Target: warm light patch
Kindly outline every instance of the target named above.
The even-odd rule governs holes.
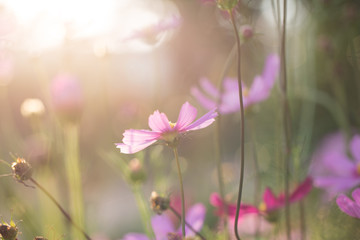
[[[266,212],[267,208],[266,204],[263,202],[262,201],[259,205],[258,209],[262,212]]]

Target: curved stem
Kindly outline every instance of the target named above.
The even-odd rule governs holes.
[[[203,240],[206,240],[204,236],[197,231],[185,220],[185,225],[190,229],[198,236]],[[181,220],[181,216],[173,207],[169,206],[169,208],[172,212],[177,217]]]
[[[176,147],[173,147],[173,149],[176,161],[178,173],[180,185],[181,193],[181,201],[182,211],[181,220],[182,232],[182,236],[184,239],[186,234],[185,231],[185,205],[184,192],[182,176],[181,171],[178,154],[177,149]]]
[[[237,205],[235,220],[234,229],[235,235],[237,239],[238,240],[240,240],[240,237],[238,233],[238,227],[239,213],[241,202],[243,184],[244,170],[244,128],[245,130],[244,123],[244,108],[242,92],[241,75],[241,52],[239,34],[235,21],[234,16],[232,11],[229,11],[235,34],[237,45],[238,54],[237,71],[238,76],[239,94],[240,102],[241,124],[241,135],[240,139],[241,143],[241,148],[240,171],[240,177],[238,194]]]
[[[284,126],[285,142],[285,154],[284,165],[285,175],[284,173],[285,181],[285,218],[287,238],[289,240],[291,239],[291,222],[289,202],[289,183],[290,167],[291,143],[291,117],[287,95],[287,84],[286,61],[286,29],[287,7],[287,1],[285,0],[283,2],[283,17],[281,45],[281,56],[282,76],[281,87],[282,91],[283,117]]]
[[[47,196],[49,197],[52,202],[56,205],[68,221],[77,229],[82,233],[87,240],[91,240],[91,239],[87,233],[78,225],[75,223],[71,217],[57,201],[51,194],[36,181],[32,178],[28,179],[37,187]]]

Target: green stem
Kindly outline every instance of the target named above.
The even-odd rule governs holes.
[[[237,206],[235,219],[234,230],[237,240],[240,240],[240,237],[238,233],[238,227],[239,213],[241,202],[243,184],[244,172],[244,133],[245,129],[244,124],[244,108],[242,92],[241,75],[241,51],[239,34],[235,21],[234,16],[232,11],[229,11],[235,34],[237,46],[238,53],[237,72],[238,81],[239,89],[240,109],[241,117],[241,134],[240,138],[241,144],[240,149],[241,147],[240,172],[239,189],[238,191]]]
[[[306,224],[305,207],[304,200],[303,200],[299,202],[300,219],[300,230],[301,228],[300,235],[301,233],[300,238],[302,240],[306,240]]]
[[[66,123],[65,128],[65,163],[68,181],[69,187],[70,212],[79,226],[83,228],[84,224],[83,196],[82,191],[81,179],[81,175],[79,163],[79,157],[78,134],[78,127],[76,123]],[[72,230],[72,239],[81,239],[77,231]]]
[[[140,188],[141,186],[138,184],[130,184],[131,187],[132,185],[132,191],[134,195],[139,211],[141,216],[142,222],[143,227],[146,232],[147,236],[151,239],[155,238],[154,237],[154,234],[150,222],[151,224],[151,219],[149,211],[147,207],[147,205],[144,200],[145,199],[142,192]]]
[[[289,104],[287,96],[287,83],[286,60],[286,30],[287,8],[287,1],[285,0],[283,2],[283,22],[282,26],[281,47],[281,60],[282,78],[281,85],[282,93],[283,115],[284,128],[285,142],[285,149],[284,168],[285,172],[284,176],[285,180],[285,218],[287,239],[290,240],[291,238],[291,222],[289,202],[289,185],[290,167],[291,143],[291,115],[289,107]]]
[[[56,205],[65,217],[76,229],[82,233],[87,240],[91,240],[91,239],[87,233],[83,230],[81,226],[78,225],[64,209],[51,194],[36,181],[32,178],[28,179],[37,187],[47,196],[48,196],[51,201]]]
[[[175,147],[173,147],[173,151],[175,156],[177,167],[179,180],[180,184],[181,196],[181,203],[182,211],[181,220],[182,232],[182,236],[184,239],[186,234],[185,231],[185,205],[184,192],[182,176],[181,171],[178,154],[177,148]]]
[[[197,231],[186,221],[185,220],[185,225],[190,229],[198,236],[203,240],[205,240],[205,237]],[[173,214],[181,220],[181,216],[173,207],[169,206],[169,208]]]

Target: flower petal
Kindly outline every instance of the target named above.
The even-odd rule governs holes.
[[[182,106],[179,114],[178,119],[176,123],[175,129],[179,132],[180,132],[193,122],[195,120],[197,113],[197,109],[187,102],[185,102]]]
[[[160,133],[147,130],[140,130],[128,129],[130,130],[125,130],[125,132],[123,134],[123,143],[127,145],[139,145],[149,141],[151,141],[159,139],[160,135]]]
[[[216,120],[214,118],[218,116],[218,113],[213,109],[204,115],[193,123],[182,130],[183,131],[189,131],[196,130],[204,128],[208,126]]]
[[[133,145],[128,145],[121,143],[116,143],[116,147],[119,148],[121,153],[128,154],[132,154],[140,151],[144,149],[157,141],[158,140],[154,140],[152,141],[148,141],[141,143],[143,144]]]
[[[153,131],[157,132],[161,132],[162,133],[171,130],[171,129],[168,118],[167,117],[164,113],[160,113],[157,109],[153,114],[149,116],[148,122],[149,126]]]
[[[354,159],[357,163],[360,163],[360,137],[359,135],[355,135],[352,139],[350,143],[350,147],[351,153]]]
[[[211,194],[210,197],[210,204],[216,207],[224,206],[223,205],[223,201],[220,196],[217,192],[215,192]]]
[[[302,182],[290,196],[290,202],[295,202],[300,200],[306,196],[310,191],[312,188],[312,179],[309,177]]]
[[[273,193],[271,189],[268,187],[267,187],[264,192],[263,196],[263,200],[266,205],[267,209],[267,210],[272,209],[278,207],[281,203]]]
[[[359,206],[360,206],[360,188],[355,189],[352,193],[352,197]]]
[[[151,222],[151,223],[156,239],[158,240],[167,239],[167,234],[173,232],[175,232],[175,230],[171,221],[166,215],[159,215],[152,217]]]
[[[186,220],[192,227],[196,232],[200,231],[203,225],[205,217],[206,211],[206,209],[204,205],[202,204],[195,204],[189,209],[186,215]],[[186,226],[185,231],[186,231],[186,235],[187,237],[191,236],[195,236],[195,234],[191,229]]]
[[[267,57],[264,69],[262,74],[262,78],[266,86],[271,89],[275,81],[275,80],[279,73],[280,67],[280,59],[278,55],[276,54],[272,54]]]
[[[215,99],[219,98],[220,94],[220,91],[206,78],[204,77],[200,79],[200,85],[206,93],[210,96]]]
[[[349,189],[350,189],[360,183],[360,179],[359,178],[349,177],[334,177],[330,176],[328,177],[320,177],[314,178],[314,186],[321,188],[323,188],[327,191],[332,194],[335,193],[344,192]]]
[[[337,204],[342,211],[350,216],[357,218],[360,218],[360,206],[346,196],[342,194],[341,194],[337,197],[336,202]]]
[[[268,98],[270,94],[271,89],[272,88],[267,86],[264,79],[260,76],[256,76],[253,82],[249,91],[248,99],[249,102],[254,103],[260,102]]]
[[[149,239],[145,234],[135,233],[129,233],[125,235],[122,239],[123,240],[149,240]]]
[[[191,87],[191,94],[194,96],[201,106],[208,110],[212,109],[216,107],[216,101],[214,100],[209,98],[202,93],[197,87],[193,87],[192,89]]]

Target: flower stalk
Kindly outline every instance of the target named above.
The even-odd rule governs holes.
[[[28,179],[30,181],[46,195],[59,209],[65,217],[76,229],[82,233],[87,240],[91,240],[91,239],[87,233],[76,223],[74,221],[71,217],[65,210],[52,195],[35,180],[32,177]]]
[[[239,34],[236,24],[233,12],[228,10],[234,30],[236,39],[238,54],[237,69],[237,73],[239,89],[240,108],[241,120],[241,134],[240,139],[241,143],[240,148],[241,153],[240,164],[240,175],[239,186],[237,202],[236,214],[235,219],[234,230],[237,240],[240,240],[240,237],[238,233],[238,226],[239,214],[241,202],[243,184],[244,170],[244,129],[245,131],[244,122],[244,110],[243,97],[241,79],[241,50]]]
[[[282,97],[283,112],[284,132],[285,137],[284,168],[285,172],[284,176],[285,184],[285,215],[286,231],[287,239],[291,240],[291,217],[289,203],[289,183],[290,167],[291,143],[291,116],[287,94],[287,83],[286,60],[286,30],[287,8],[287,1],[285,0],[283,2],[283,18],[281,40],[281,65],[282,79],[281,83]]]
[[[179,180],[180,184],[181,196],[181,206],[182,212],[181,217],[182,235],[183,238],[185,238],[185,205],[184,192],[182,176],[181,171],[178,154],[177,148],[175,147],[173,147],[173,150],[177,166]]]
[[[185,219],[185,225],[195,233],[200,239],[205,240],[206,240],[204,236],[193,228],[194,227],[190,225],[192,224],[189,224]],[[173,207],[169,206],[170,211],[180,220],[181,220],[181,214],[176,211]]]

